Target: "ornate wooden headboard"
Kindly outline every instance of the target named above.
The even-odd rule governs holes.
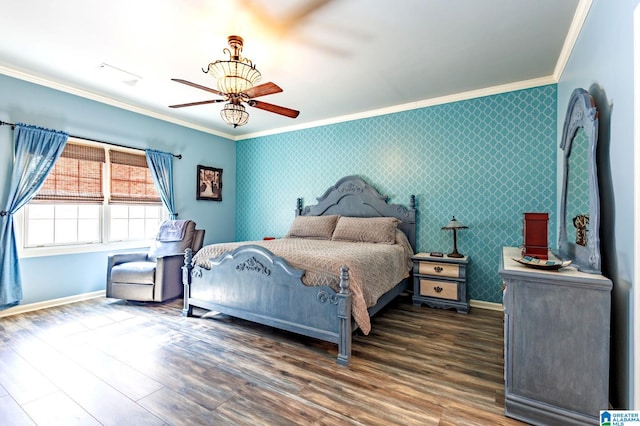
[[[376,189],[357,176],[347,176],[342,178],[333,186],[327,189],[323,195],[317,198],[318,204],[302,207],[302,199],[298,198],[296,214],[316,216],[335,214],[352,217],[396,217],[402,221],[398,226],[406,235],[413,249],[416,250],[416,217],[415,196],[411,194],[409,207],[398,204],[387,204],[388,197],[380,194]]]

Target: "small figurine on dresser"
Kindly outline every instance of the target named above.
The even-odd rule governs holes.
[[[573,218],[573,224],[576,229],[576,244],[585,247],[587,246],[587,226],[589,222],[589,215],[578,215]]]

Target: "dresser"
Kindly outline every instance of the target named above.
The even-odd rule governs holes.
[[[507,247],[502,250],[499,273],[503,281],[504,330],[505,348],[505,415],[536,425],[565,425],[598,424],[599,410],[608,409],[611,281],[601,275],[582,273],[571,267],[555,271],[532,269],[513,260],[521,257],[521,248]]]
[[[445,256],[441,257],[432,256],[425,253],[420,253],[413,256],[413,272],[414,288],[412,301],[414,305],[426,304],[427,306],[441,308],[453,308],[462,313],[469,313],[469,303],[467,298],[466,277],[466,271],[469,260],[468,255],[461,258],[453,258]]]

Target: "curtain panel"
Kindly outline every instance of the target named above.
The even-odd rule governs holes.
[[[62,153],[68,138],[68,133],[45,129],[20,123],[14,125],[14,161],[9,192],[5,208],[0,213],[0,310],[18,304],[22,298],[22,287],[20,267],[13,223],[13,215],[32,199],[45,182],[47,176]]]
[[[148,149],[145,152],[149,169],[157,190],[165,206],[168,210],[170,214],[170,219],[177,219],[178,214],[175,209],[174,200],[172,162],[174,154]]]

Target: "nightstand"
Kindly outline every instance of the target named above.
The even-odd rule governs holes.
[[[413,280],[414,284],[412,301],[417,306],[424,304],[431,307],[444,308],[454,308],[460,313],[468,313],[469,307],[466,285],[466,269],[469,262],[469,257],[465,256],[461,258],[435,257],[425,253],[419,253],[412,257],[413,263]]]

